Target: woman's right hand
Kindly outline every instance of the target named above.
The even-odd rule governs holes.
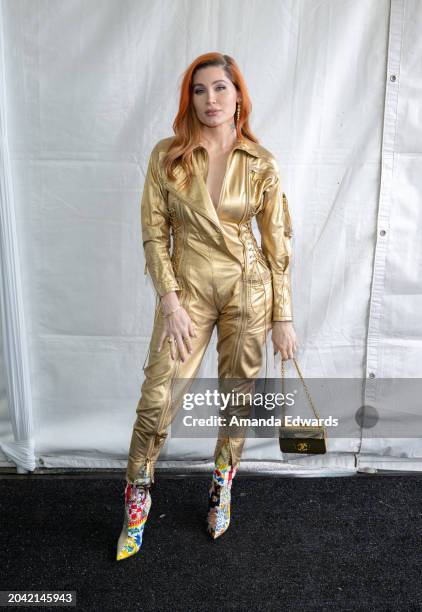
[[[192,346],[191,337],[198,337],[192,321],[184,308],[180,307],[174,312],[165,317],[165,328],[160,338],[159,345],[157,351],[161,350],[164,341],[167,341],[167,338],[172,338],[172,342],[170,342],[170,350],[171,358],[174,360],[176,356],[176,345],[183,363],[186,358],[186,346],[189,353],[192,353]]]

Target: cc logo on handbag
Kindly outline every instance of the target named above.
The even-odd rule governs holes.
[[[296,447],[299,452],[306,452],[309,448],[309,447],[308,443],[304,442],[298,442]]]

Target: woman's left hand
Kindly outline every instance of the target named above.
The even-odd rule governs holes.
[[[274,349],[274,356],[279,350],[281,355],[282,360],[292,359],[294,356],[293,352],[297,351],[298,346],[296,334],[291,321],[274,321],[272,329],[272,338]]]

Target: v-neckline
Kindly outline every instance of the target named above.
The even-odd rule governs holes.
[[[217,206],[215,206],[206,182],[208,177],[209,169],[209,155],[208,151],[204,148],[207,157],[206,176],[202,177],[205,188],[211,203],[216,213],[220,209],[221,203],[222,198],[225,188],[228,171],[229,161],[236,147],[237,142],[230,151],[226,160],[225,170],[220,190],[219,197],[217,202]]]

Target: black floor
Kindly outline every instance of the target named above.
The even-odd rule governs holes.
[[[124,477],[21,477],[0,479],[1,544],[0,553],[0,590],[71,590],[77,593],[77,610],[182,610],[243,610],[313,611],[320,610],[422,610],[422,477],[418,475],[359,475],[335,478],[298,478],[237,475],[232,488],[232,520],[228,531],[213,542],[205,532],[208,477],[170,478],[157,472],[157,480],[151,491],[152,503],[141,551],[133,557],[119,562],[115,560],[116,545],[123,521]]]

